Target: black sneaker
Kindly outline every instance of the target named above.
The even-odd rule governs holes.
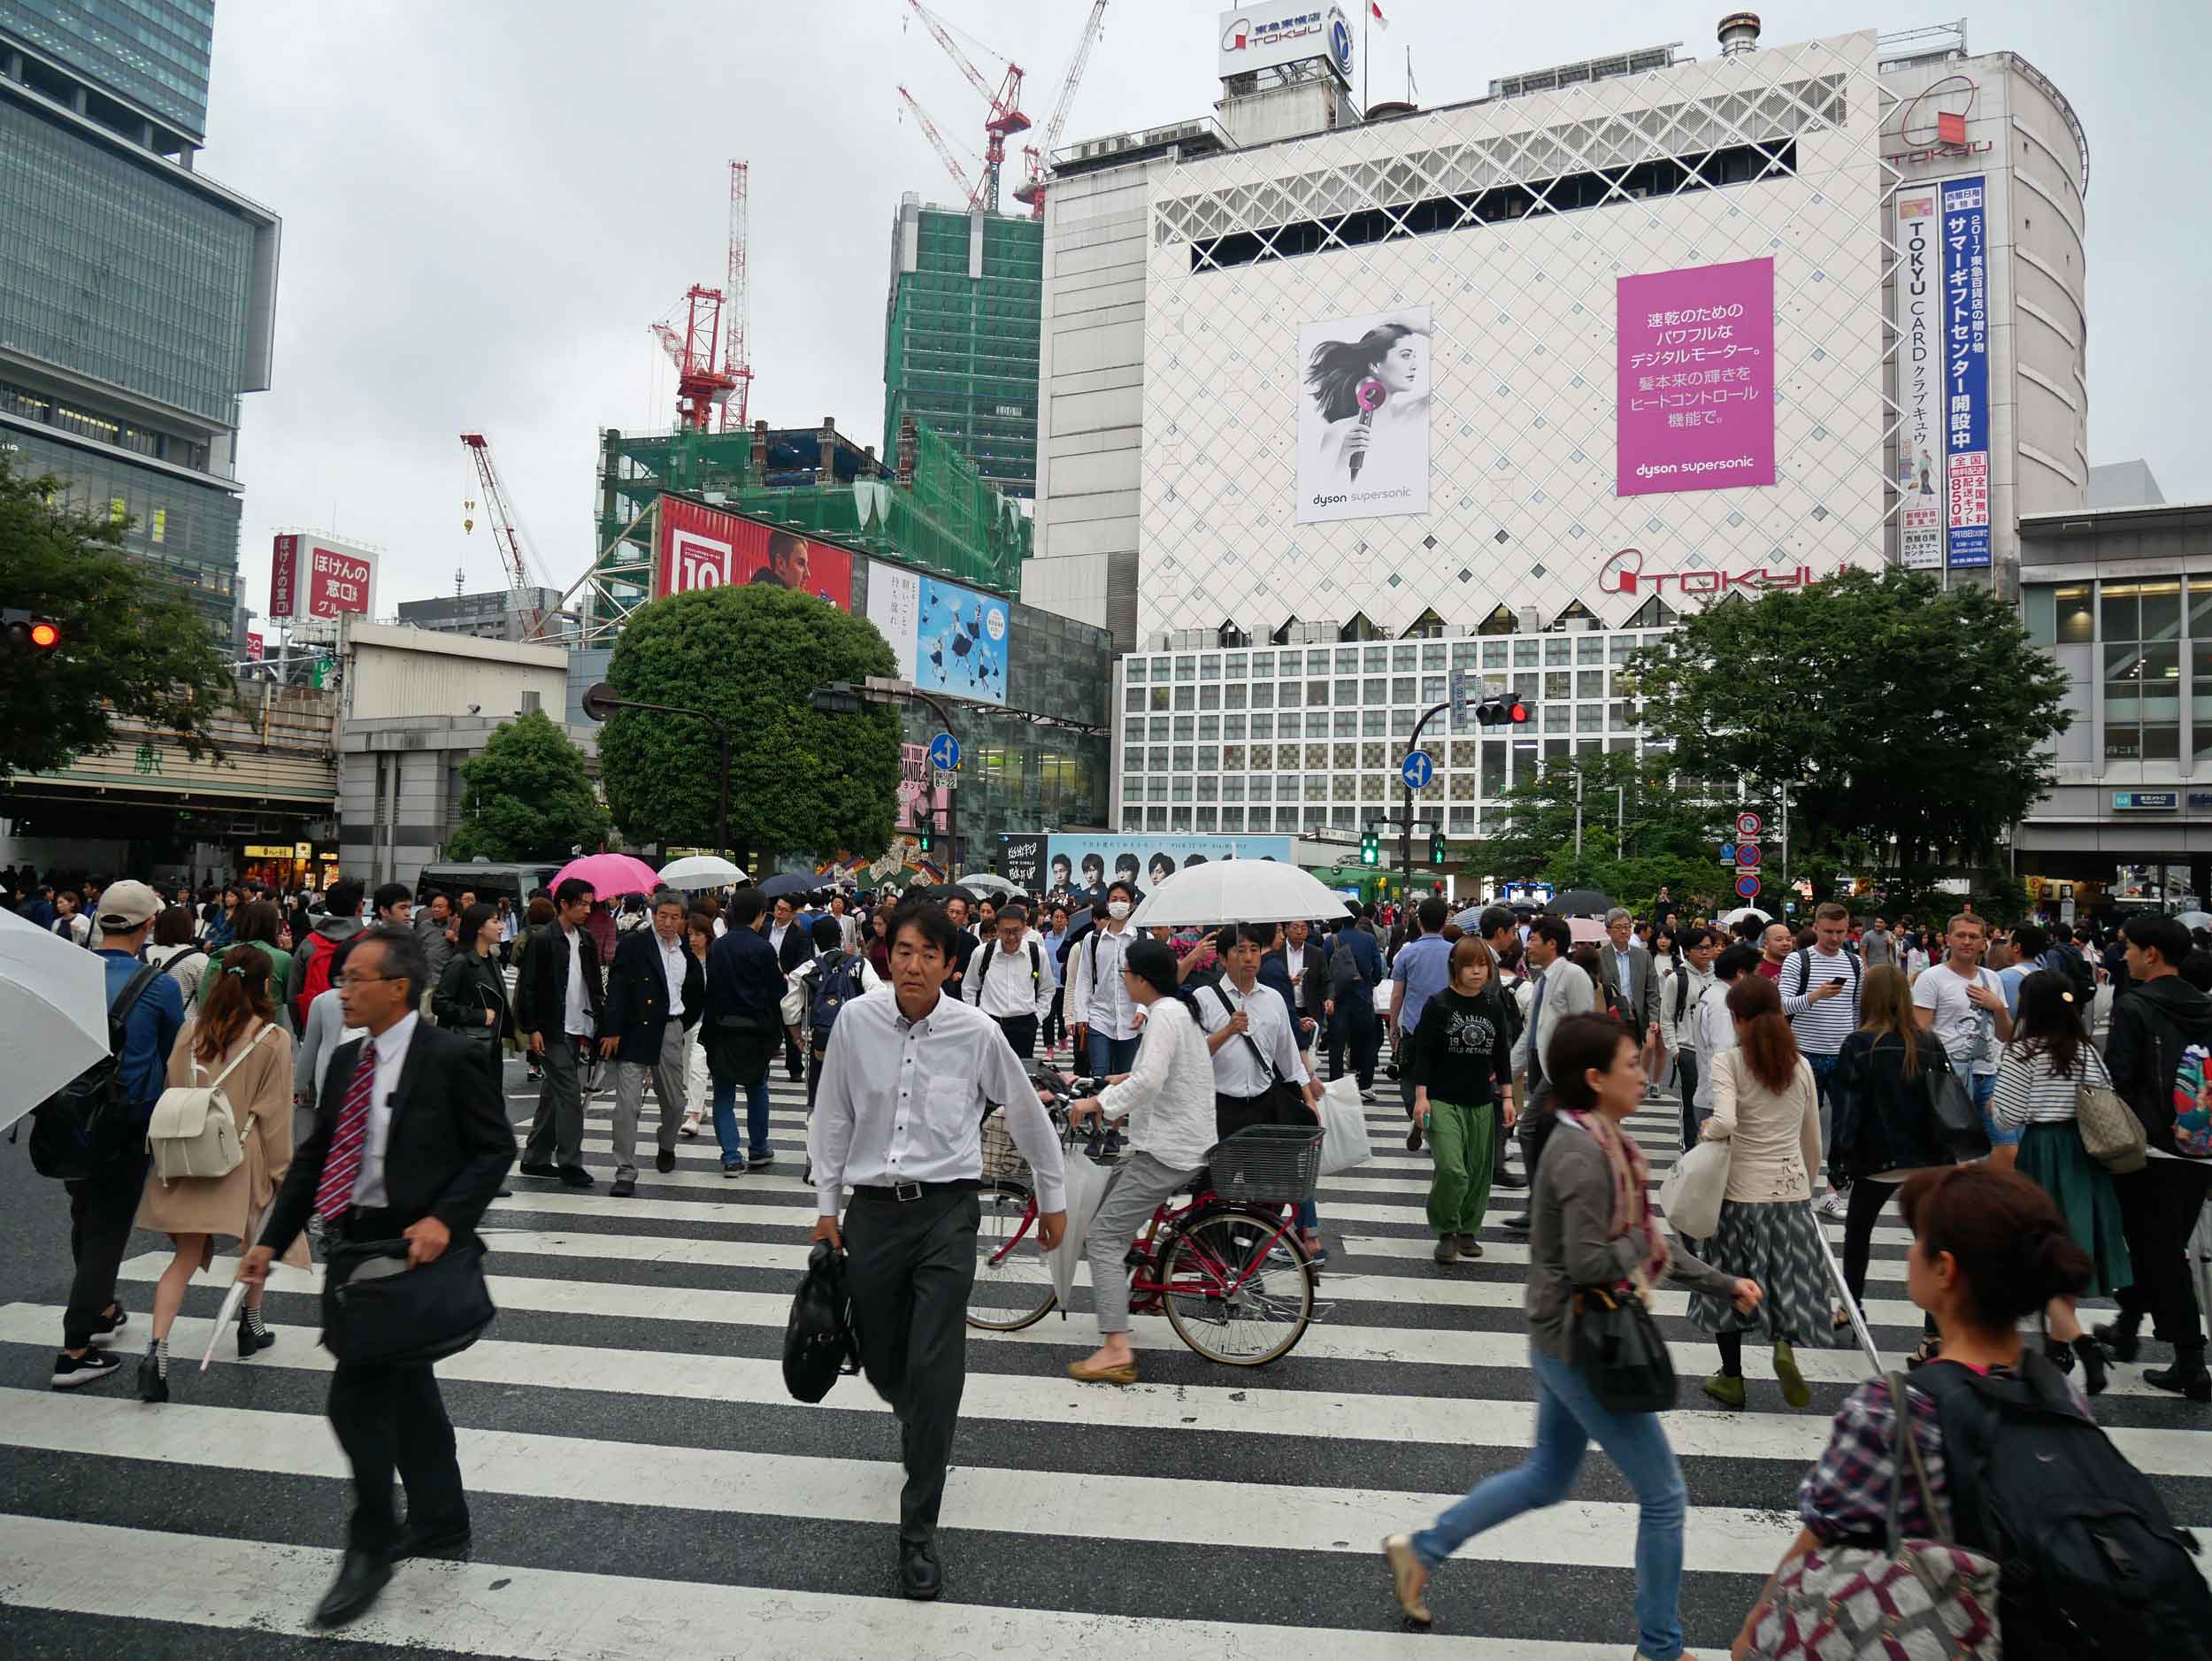
[[[117,1357],[96,1349],[88,1349],[83,1357],[73,1357],[65,1351],[56,1355],[50,1382],[53,1388],[73,1388],[108,1376],[120,1370],[121,1363]]]
[[[722,1175],[726,1179],[735,1178],[746,1174],[748,1167],[745,1160],[741,1157],[736,1158],[725,1159],[722,1164]]]
[[[657,1153],[656,1165],[657,1172],[664,1174],[675,1171],[677,1162],[676,1156],[672,1150],[662,1150]]]
[[[618,1171],[610,1188],[610,1196],[615,1197],[627,1197],[634,1195],[636,1185],[635,1173],[626,1166]]]
[[[119,1304],[113,1314],[104,1314],[95,1318],[88,1334],[91,1342],[96,1344],[108,1340],[127,1325],[128,1314]]]
[[[749,1169],[757,1170],[767,1168],[774,1163],[775,1157],[772,1150],[765,1150],[750,1155],[748,1161]]]
[[[595,1187],[595,1180],[581,1165],[559,1165],[552,1173],[565,1187],[573,1189],[588,1189]]]
[[[557,1178],[559,1174],[557,1167],[549,1161],[532,1161],[525,1159],[518,1165],[517,1169],[519,1174],[529,1177],[550,1179]]]
[[[1492,1185],[1494,1189],[1523,1190],[1529,1187],[1526,1179],[1509,1172],[1494,1176]]]

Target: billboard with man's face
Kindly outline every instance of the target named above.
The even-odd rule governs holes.
[[[709,588],[746,583],[780,587],[811,594],[844,611],[851,610],[852,556],[848,550],[803,537],[782,527],[671,496],[661,499],[654,597]]]

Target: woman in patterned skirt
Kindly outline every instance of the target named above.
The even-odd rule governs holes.
[[[1716,1336],[1722,1366],[1703,1386],[1706,1395],[1731,1408],[1745,1405],[1741,1337],[1763,1328],[1772,1342],[1774,1369],[1786,1403],[1801,1409],[1811,1396],[1793,1354],[1796,1343],[1831,1345],[1846,1340],[1829,1325],[1832,1297],[1818,1223],[1811,1207],[1812,1173],[1820,1170],[1821,1150],[1817,1097],[1811,1069],[1800,1053],[1773,981],[1748,974],[1735,980],[1725,999],[1739,1043],[1716,1057],[1713,1071],[1713,1113],[1701,1128],[1701,1140],[1730,1142],[1732,1163],[1720,1220],[1714,1236],[1696,1248],[1706,1260],[1726,1275],[1755,1280],[1765,1289],[1764,1301],[1747,1313],[1719,1297],[1693,1292],[1687,1310],[1694,1326]]]

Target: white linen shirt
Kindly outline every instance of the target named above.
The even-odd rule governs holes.
[[[1188,1171],[1204,1165],[1216,1141],[1215,1073],[1203,1031],[1180,999],[1166,996],[1149,1005],[1132,1072],[1120,1082],[1108,1087],[1097,1098],[1110,1117],[1129,1114],[1131,1149],[1149,1154],[1173,1171]]]
[[[374,1041],[375,1076],[365,1127],[360,1164],[350,1202],[354,1207],[384,1207],[388,1202],[384,1170],[391,1119],[391,1105],[419,1019],[411,1010]]]
[[[837,1216],[846,1187],[890,1187],[901,1183],[981,1179],[980,1126],[988,1103],[1002,1105],[1011,1138],[1035,1173],[1039,1210],[1048,1212],[1065,1210],[1062,1148],[1050,1120],[1002,1030],[979,1010],[941,992],[929,1013],[911,1023],[901,1012],[894,987],[885,986],[845,1004],[831,1030],[808,1136],[808,1159],[814,1173],[819,1215]]]
[[[985,942],[972,957],[964,987],[968,1001],[996,1019],[1012,1019],[1033,1014],[1041,1022],[1048,1014],[1056,986],[1055,963],[1041,939],[1032,934],[1018,944],[1012,954],[1008,954],[995,937]],[[1031,950],[1037,953],[1033,996],[1031,980]]]
[[[1240,992],[1225,975],[1221,981],[1194,992],[1202,1029],[1209,1034],[1223,1030],[1236,1010],[1242,1009],[1248,1016],[1249,1045],[1241,1037],[1233,1038],[1214,1050],[1211,1061],[1217,1091],[1247,1099],[1265,1092],[1277,1079],[1302,1086],[1310,1077],[1299,1050],[1290,1015],[1278,988],[1256,983],[1249,995]],[[1254,1045],[1271,1063],[1272,1073],[1254,1053]]]

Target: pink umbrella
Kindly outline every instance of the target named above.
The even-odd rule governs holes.
[[[1571,931],[1571,944],[1578,946],[1585,943],[1603,944],[1609,939],[1605,926],[1592,919],[1574,918],[1569,919]]]
[[[556,874],[549,887],[557,892],[562,881],[576,877],[592,885],[597,898],[603,900],[631,894],[651,894],[661,885],[653,868],[632,856],[603,852],[573,859]]]

